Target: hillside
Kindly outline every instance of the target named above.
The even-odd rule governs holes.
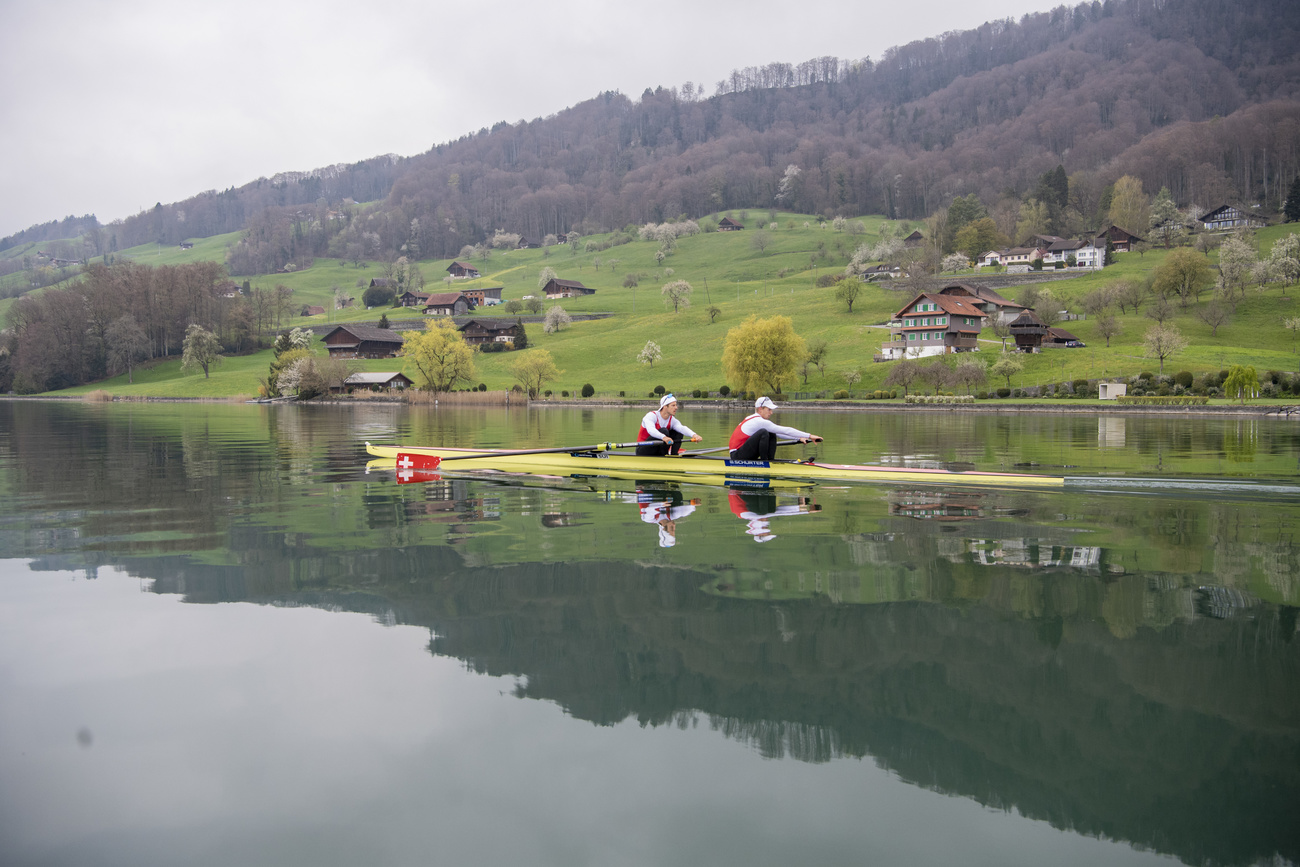
[[[1108,186],[1125,173],[1140,178],[1149,195],[1166,185],[1179,205],[1210,208],[1229,200],[1253,203],[1275,213],[1300,166],[1300,63],[1294,48],[1300,35],[1300,6],[1287,0],[1107,0],[1004,20],[891,49],[875,61],[828,58],[735,71],[706,99],[697,89],[649,88],[637,99],[608,92],[552,116],[514,124],[503,122],[411,157],[384,156],[352,165],[276,175],[237,188],[200,194],[85,233],[58,255],[94,256],[136,246],[244,230],[247,241],[230,260],[234,274],[264,273],[322,256],[391,260],[405,248],[419,256],[451,257],[499,229],[539,239],[548,234],[595,234],[625,226],[736,209],[778,207],[815,215],[879,213],[895,219],[924,219],[958,196],[973,194],[1010,229],[1017,209],[1042,174],[1061,164],[1068,175],[1076,228],[1096,228]],[[0,242],[0,249],[39,239],[50,243],[61,224],[49,224]],[[778,201],[781,180],[791,164],[800,172]]]

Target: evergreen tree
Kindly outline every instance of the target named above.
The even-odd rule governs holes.
[[[1300,175],[1297,175],[1290,187],[1287,196],[1283,209],[1286,222],[1300,222]]]

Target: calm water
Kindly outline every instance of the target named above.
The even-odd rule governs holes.
[[[1247,864],[1300,862],[1300,498],[1276,495],[1056,493],[862,486],[745,491],[629,480],[445,477],[432,484],[397,485],[391,472],[368,471],[362,441],[537,446],[633,439],[640,413],[605,410],[493,411],[0,402],[0,863],[7,865],[306,865]],[[1300,424],[1263,421],[782,412],[777,419],[825,435],[824,458],[1059,473],[1297,481]],[[686,408],[682,418],[718,446],[738,419]]]

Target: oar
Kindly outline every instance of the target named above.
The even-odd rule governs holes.
[[[720,451],[729,451],[731,446],[722,446],[706,449],[693,450],[686,452],[682,452],[680,456],[698,456]],[[779,440],[777,446],[787,445],[802,444],[800,440]]]
[[[637,442],[620,444],[607,442],[588,446],[577,446],[520,450],[508,450],[462,454],[447,456],[427,455],[415,453],[397,452],[397,467],[405,469],[436,470],[442,462],[447,461],[505,456],[522,456],[539,454],[607,451],[637,446]]]

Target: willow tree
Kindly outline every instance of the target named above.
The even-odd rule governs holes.
[[[728,379],[738,384],[741,389],[757,391],[761,389],[776,394],[781,393],[783,382],[795,379],[800,361],[807,355],[805,341],[794,332],[791,317],[777,316],[761,319],[756,315],[751,315],[740,325],[729,330],[725,338],[722,363]]]

